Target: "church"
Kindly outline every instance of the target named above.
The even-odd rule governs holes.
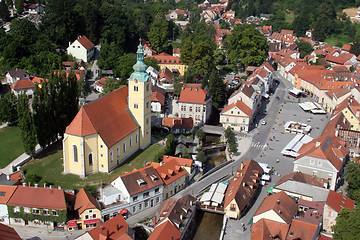
[[[151,82],[149,74],[146,71],[147,67],[144,62],[144,56],[143,47],[140,42],[137,52],[137,62],[133,67],[134,71],[128,80],[128,86],[124,86],[101,98],[91,103],[81,107],[74,119],[66,129],[63,141],[63,157],[64,173],[70,173],[85,177],[90,174],[98,172],[108,173],[124,162],[129,157],[138,150],[147,148],[151,142]]]

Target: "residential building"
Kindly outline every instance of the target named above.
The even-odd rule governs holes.
[[[175,20],[182,20],[178,18],[180,17],[178,16],[183,16],[183,19],[188,19],[190,16],[190,12],[186,10],[182,10],[176,9],[174,10],[169,10],[169,14],[168,15],[170,19]]]
[[[35,86],[34,82],[27,78],[23,79],[18,80],[10,86],[11,89],[15,96],[18,96],[23,93],[27,95],[28,99],[32,99],[34,94]]]
[[[261,102],[261,89],[255,86],[257,85],[248,84],[244,83],[243,87],[233,93],[228,100],[229,105],[239,100],[245,103],[252,111],[256,113],[259,106],[260,106]]]
[[[119,215],[115,217],[92,229],[75,239],[78,240],[116,240],[120,239],[125,240],[130,240],[135,239],[135,231],[131,228],[128,225],[123,216]]]
[[[77,211],[78,215],[80,221],[77,221],[77,225],[80,225],[82,229],[86,229],[91,228],[98,226],[101,221],[101,210],[100,206],[95,198],[88,193],[86,192],[84,188],[82,188],[76,195],[75,201],[74,210]]]
[[[204,125],[208,120],[211,114],[212,104],[212,99],[208,92],[209,91],[204,90],[199,87],[183,87],[180,94],[179,102],[179,106],[180,110],[177,117],[186,118],[193,118],[194,126]]]
[[[336,107],[337,106],[351,95],[351,90],[350,86],[347,88],[336,89],[329,91],[325,92],[324,98],[323,105],[324,108],[327,112],[332,113]]]
[[[186,171],[188,175],[192,175],[194,168],[193,163],[194,165],[194,160],[186,158],[176,157],[171,156],[163,155],[162,162],[166,163],[170,162],[174,160],[176,160],[179,165]]]
[[[150,44],[149,41],[147,41],[144,39],[141,40],[143,47],[144,55],[145,57],[150,56],[156,55],[157,53],[156,51],[152,49]]]
[[[166,91],[164,89],[157,86],[152,86],[151,89],[152,89],[151,100],[151,111],[153,112],[162,113],[165,109]]]
[[[38,187],[37,184],[33,187],[27,186],[26,186],[25,182],[23,186],[18,186],[10,198],[7,203],[9,216],[10,220],[10,224],[37,227],[63,228],[65,223],[67,220],[67,209],[63,190],[43,187]],[[22,217],[26,214],[26,218]]]
[[[71,55],[78,59],[80,59],[85,62],[87,62],[91,60],[95,53],[96,49],[94,44],[85,36],[82,36],[78,38],[72,43],[68,45],[70,46],[67,49],[67,54]]]
[[[14,229],[14,228],[7,226],[1,223],[0,224],[0,235],[1,239],[21,240],[22,239]]]
[[[159,240],[157,239],[166,240],[179,240],[181,236],[181,234],[177,228],[169,221],[166,221],[157,226],[148,238],[148,240]]]
[[[341,183],[344,171],[344,166],[348,159],[348,154],[349,152],[344,143],[340,138],[326,134],[323,134],[321,137],[314,139],[308,143],[305,144],[300,148],[299,153],[300,154],[294,161],[294,171],[300,171],[304,173],[316,176],[328,180],[328,188],[332,190],[337,189],[338,185]]]
[[[102,191],[102,201],[104,208],[102,211],[103,220],[107,221],[110,217],[118,215],[124,208],[130,215],[152,207],[153,207],[161,202],[163,198],[163,182],[157,171],[151,166],[137,170],[135,169],[131,172],[121,175],[112,182],[110,186],[105,187]]]
[[[161,54],[150,56],[157,60],[161,70],[167,67],[170,70],[174,73],[177,73],[181,75],[182,76],[186,70],[188,66],[180,61],[180,57],[176,57],[166,53],[159,53]]]
[[[17,80],[29,78],[31,76],[28,73],[20,69],[17,68],[15,69],[10,70],[5,74],[6,82],[10,85],[14,84]]]
[[[294,219],[291,224],[287,235],[286,240],[316,240],[319,235],[320,227],[317,225],[301,221]]]
[[[24,3],[24,13],[33,14],[41,14],[45,13],[45,6],[39,3]]]
[[[282,176],[278,182],[274,185],[273,189],[273,193],[277,193],[283,191],[290,196],[309,201],[325,201],[330,190],[326,188],[328,184],[328,180],[323,179],[316,176],[300,172],[292,172],[292,173]]]
[[[106,81],[106,79],[107,78],[103,77],[102,78],[96,81],[95,84],[95,90],[100,93],[103,93],[103,88]]]
[[[226,191],[225,195],[224,204],[225,216],[236,219],[239,219],[246,210],[251,203],[257,192],[259,188],[262,174],[264,173],[262,167],[255,161],[249,158],[245,163],[241,163],[230,183]]]
[[[287,231],[288,233],[289,226],[288,224],[282,223],[275,221],[262,218],[251,226],[251,240],[256,240],[260,239],[265,240],[282,239],[280,240],[286,239]]]
[[[250,81],[254,78],[258,78],[259,79],[263,82],[265,90],[261,92],[263,93],[269,93],[270,89],[273,85],[273,80],[272,73],[274,72],[274,68],[268,63],[270,62],[266,62],[259,67],[249,76],[247,80]]]
[[[159,166],[154,167],[163,182],[163,199],[167,199],[172,196],[186,187],[187,179],[188,175],[187,173],[177,161],[176,159],[172,159],[169,161],[160,163]]]
[[[251,124],[253,122],[254,116],[252,109],[246,105],[243,101],[239,100],[238,100],[227,106],[221,111],[220,116],[220,122],[224,128],[225,130],[229,127],[231,127],[234,131],[239,132],[248,132]]]
[[[281,191],[281,192],[271,195],[265,198],[262,202],[259,207],[256,211],[253,217],[253,223],[255,223],[262,219],[265,219],[274,221],[285,224],[290,224],[293,218],[297,212],[297,203],[289,196],[285,192]]]
[[[194,123],[193,118],[184,118],[168,117],[164,117],[162,123],[163,126],[169,128],[171,133],[179,134],[180,133],[191,133],[194,127]]]
[[[351,210],[353,210],[355,206],[355,201],[347,197],[333,191],[330,191],[324,207],[323,220],[323,229],[326,233],[331,234],[334,232],[331,229],[332,226],[336,224],[336,218],[338,215],[342,208],[347,208]]]
[[[7,204],[9,200],[13,194],[17,187],[15,186],[8,186],[0,185],[0,222],[4,224],[10,224],[10,220],[9,215]]]
[[[144,149],[150,145],[151,129],[151,83],[144,60],[142,45],[140,43],[137,53],[137,62],[134,66],[134,71],[129,79],[129,87],[124,86],[101,98],[89,104],[82,106],[78,113],[70,124],[66,129],[63,141],[63,152],[64,172],[79,175],[83,177],[92,173],[99,172],[104,172],[108,173],[124,162],[126,159],[139,149]]]

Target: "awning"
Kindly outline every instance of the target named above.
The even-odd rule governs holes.
[[[261,180],[269,181],[270,179],[270,175],[264,174],[263,176],[262,174]]]
[[[85,225],[90,224],[98,223],[101,221],[98,219],[90,219],[88,220],[84,220],[84,224],[87,224]]]
[[[77,226],[77,221],[75,220],[72,220],[68,221],[67,225],[68,227],[72,227]]]
[[[272,194],[273,191],[273,187],[276,185],[274,183],[267,192]]]
[[[262,91],[261,96],[265,98],[269,98],[269,95],[267,93],[263,92]]]
[[[120,214],[126,214],[128,212],[127,209],[122,209],[120,212]]]

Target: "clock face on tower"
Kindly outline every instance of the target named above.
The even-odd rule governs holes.
[[[135,81],[133,82],[138,83],[138,80],[136,79],[133,80]]]

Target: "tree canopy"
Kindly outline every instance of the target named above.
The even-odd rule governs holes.
[[[345,208],[342,209],[336,219],[336,223],[332,228],[333,232],[334,230],[333,239],[335,240],[356,239],[360,239],[360,208],[358,207],[351,211],[349,209]]]

